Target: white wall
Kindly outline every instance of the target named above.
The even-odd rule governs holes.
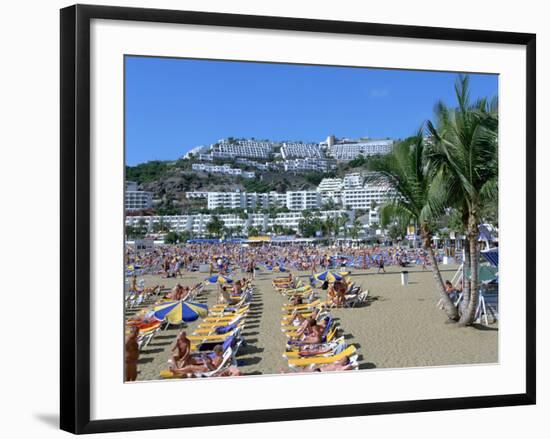
[[[2,191],[2,249],[0,253],[3,314],[1,356],[2,431],[17,437],[39,434],[43,438],[62,436],[56,427],[58,406],[58,172],[58,98],[59,30],[58,9],[71,2],[29,0],[3,3],[0,31],[2,61],[0,69],[2,128],[0,132],[2,155],[0,162],[0,187]],[[267,0],[262,2],[251,0],[128,1],[88,0],[89,3],[303,17],[408,24],[532,32],[538,33],[538,114],[539,224],[548,223],[548,208],[543,205],[550,177],[541,172],[550,164],[547,151],[541,149],[549,141],[547,127],[541,122],[549,120],[550,115],[543,103],[550,100],[549,87],[544,78],[550,78],[549,58],[550,32],[547,23],[549,14],[541,1],[512,2],[468,0],[451,3],[434,0],[380,2]],[[539,318],[539,403],[536,407],[505,408],[451,412],[400,415],[241,426],[208,428],[192,431],[201,438],[234,437],[283,436],[312,433],[326,436],[387,437],[462,438],[475,435],[479,437],[521,437],[528,433],[548,429],[548,423],[542,414],[550,409],[548,375],[540,372],[549,367],[549,323]],[[13,297],[28,297],[32,311],[29,318],[6,308]],[[178,437],[191,431],[167,431],[132,433],[127,436],[161,438]],[[31,264],[28,258],[31,249],[17,236],[19,231],[32,238],[41,260],[40,264]],[[539,228],[539,274],[543,273],[541,248],[550,244]],[[539,280],[539,317],[549,304]]]

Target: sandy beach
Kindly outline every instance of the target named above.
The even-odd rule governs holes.
[[[448,322],[443,312],[436,307],[438,297],[431,271],[414,267],[409,270],[409,285],[401,286],[400,267],[386,267],[387,273],[376,274],[376,269],[352,271],[352,280],[369,291],[369,301],[361,307],[332,309],[332,315],[337,321],[348,344],[352,343],[358,348],[360,369],[418,367],[465,364],[498,363],[498,324],[462,328]],[[280,330],[281,308],[286,299],[274,291],[271,282],[274,277],[281,274],[262,271],[257,274],[251,308],[243,334],[246,344],[242,346],[237,357],[239,370],[244,374],[274,374],[286,369],[286,361],[282,356],[285,344],[285,338]],[[180,328],[171,327],[154,337],[147,347],[142,350],[138,363],[138,381],[159,379],[159,371],[165,368],[176,336]],[[143,276],[146,287],[160,284],[171,288],[178,282],[188,286],[204,279],[204,273],[184,273],[183,279],[167,279],[160,276]],[[212,305],[216,303],[216,285],[208,285],[196,302]],[[451,279],[456,271],[457,266],[441,266],[444,279]],[[199,321],[185,325],[188,332],[192,332]],[[308,273],[298,272],[294,274],[307,279]],[[129,310],[126,317],[131,316],[136,310]],[[321,291],[321,297],[325,299],[325,293]]]

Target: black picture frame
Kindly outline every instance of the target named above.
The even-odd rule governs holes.
[[[102,6],[76,5],[61,10],[60,70],[61,106],[61,223],[61,273],[61,350],[60,425],[62,429],[76,434],[153,429],[296,420],[331,417],[341,417],[535,404],[536,398],[536,296],[536,107],[536,34],[352,22],[198,12]],[[526,144],[527,148],[526,239],[526,393],[515,394],[330,406],[179,415],[122,419],[90,420],[90,142],[90,23],[91,19],[121,20],[315,32],[455,41],[510,44],[526,46]]]

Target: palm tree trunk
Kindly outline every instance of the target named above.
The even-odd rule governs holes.
[[[424,248],[427,250],[431,264],[432,270],[432,274],[436,283],[443,305],[445,311],[447,315],[450,320],[458,320],[458,312],[452,301],[449,296],[446,292],[444,283],[435,255],[434,251],[431,245],[429,237],[424,239]]]
[[[463,273],[463,283],[462,287],[463,293],[463,299],[462,304],[464,305],[460,308],[463,312],[467,308],[470,298],[470,280],[469,275],[471,272],[470,246],[470,241],[468,236],[466,236],[464,247]]]
[[[468,232],[469,250],[470,271],[469,294],[469,300],[460,319],[460,324],[465,326],[470,325],[474,322],[476,312],[479,301],[478,280],[479,258],[478,252],[477,225],[474,227],[470,227]]]

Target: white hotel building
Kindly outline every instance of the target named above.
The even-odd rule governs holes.
[[[217,208],[236,209],[267,209],[271,207],[280,207],[285,206],[290,210],[318,209],[321,205],[321,197],[319,193],[315,191],[291,191],[284,193],[275,193],[277,192],[261,193],[233,192],[207,192],[207,209],[212,210]]]
[[[245,178],[255,178],[255,172],[244,171],[239,168],[232,168],[229,164],[221,165],[214,165],[199,163],[193,163],[192,166],[192,170],[197,171],[213,173],[236,176],[241,176]]]
[[[362,188],[364,184],[365,176],[361,173],[350,173],[345,175],[342,181],[342,182],[343,189],[353,189]]]
[[[153,208],[153,196],[151,192],[144,191],[140,191],[139,192],[137,182],[128,181],[126,182],[125,199],[125,210],[132,211]]]
[[[320,194],[316,191],[290,191],[286,193],[286,205],[289,210],[300,210],[317,209],[321,207],[321,198]]]
[[[234,192],[186,192],[187,199],[207,199],[207,209],[212,210],[219,208],[234,209],[267,209],[273,207],[281,207],[285,206],[292,211],[298,211],[310,209],[319,209],[330,200],[340,205],[345,209],[370,209],[373,202],[379,205],[395,194],[387,185],[364,183],[365,176],[359,173],[347,174],[343,179],[337,178],[326,178],[322,180],[315,191],[289,191],[285,193],[269,192],[270,193]]]
[[[211,155],[215,158],[228,158],[245,157],[259,159],[268,159],[273,152],[274,144],[273,142],[264,142],[249,140],[238,140],[230,143],[227,139],[223,139],[218,142],[217,146],[212,147]]]
[[[209,150],[211,146],[206,146],[202,145],[204,146],[198,146],[191,149],[183,156],[184,159],[188,159],[206,154]]]
[[[208,192],[194,191],[196,192],[186,192],[186,198],[189,199],[207,199],[208,197]]]
[[[343,183],[341,178],[326,178],[322,179],[317,188],[318,191],[322,193],[329,192],[340,192],[342,188]]]
[[[126,217],[125,222],[126,226],[139,226],[142,221],[150,232],[153,230],[153,225],[158,224],[162,221],[171,231],[179,232],[187,232],[191,233],[195,236],[202,236],[206,235],[207,225],[211,220],[214,215],[204,214],[194,214],[190,215],[152,216],[130,216]],[[303,218],[302,212],[287,212],[278,214],[273,218],[266,214],[250,214],[246,220],[235,214],[227,214],[217,215],[224,223],[225,227],[234,229],[238,228],[242,228],[242,233],[246,234],[247,229],[253,227],[258,229],[263,233],[274,226],[278,225],[298,231],[300,222]],[[354,212],[341,210],[334,211],[325,211],[318,214],[320,219],[324,220],[329,217],[338,217],[346,213],[351,222],[354,218]]]
[[[342,206],[347,209],[370,209],[373,202],[379,205],[385,201],[394,194],[394,191],[386,187],[366,185],[365,187],[352,189],[346,189],[342,191]]]
[[[319,144],[304,143],[294,142],[284,142],[281,148],[281,155],[283,159],[287,160],[295,158],[320,158],[324,157],[324,155],[320,148]]]
[[[241,192],[207,192],[207,208],[210,210],[221,208],[231,209],[246,208],[246,198],[245,193]]]
[[[393,147],[393,140],[371,140],[367,141],[342,143],[335,143],[328,146],[328,154],[337,160],[344,161],[349,161],[361,156],[359,155],[366,156],[380,154],[386,154],[391,152]]]
[[[325,172],[330,170],[336,168],[334,161],[322,158],[297,158],[285,160],[283,163],[284,170],[288,172],[313,172]]]
[[[320,183],[317,188],[317,192],[320,192],[322,204],[330,200],[336,203],[340,203],[341,199],[341,192],[343,187],[343,183],[341,178],[324,178]]]

